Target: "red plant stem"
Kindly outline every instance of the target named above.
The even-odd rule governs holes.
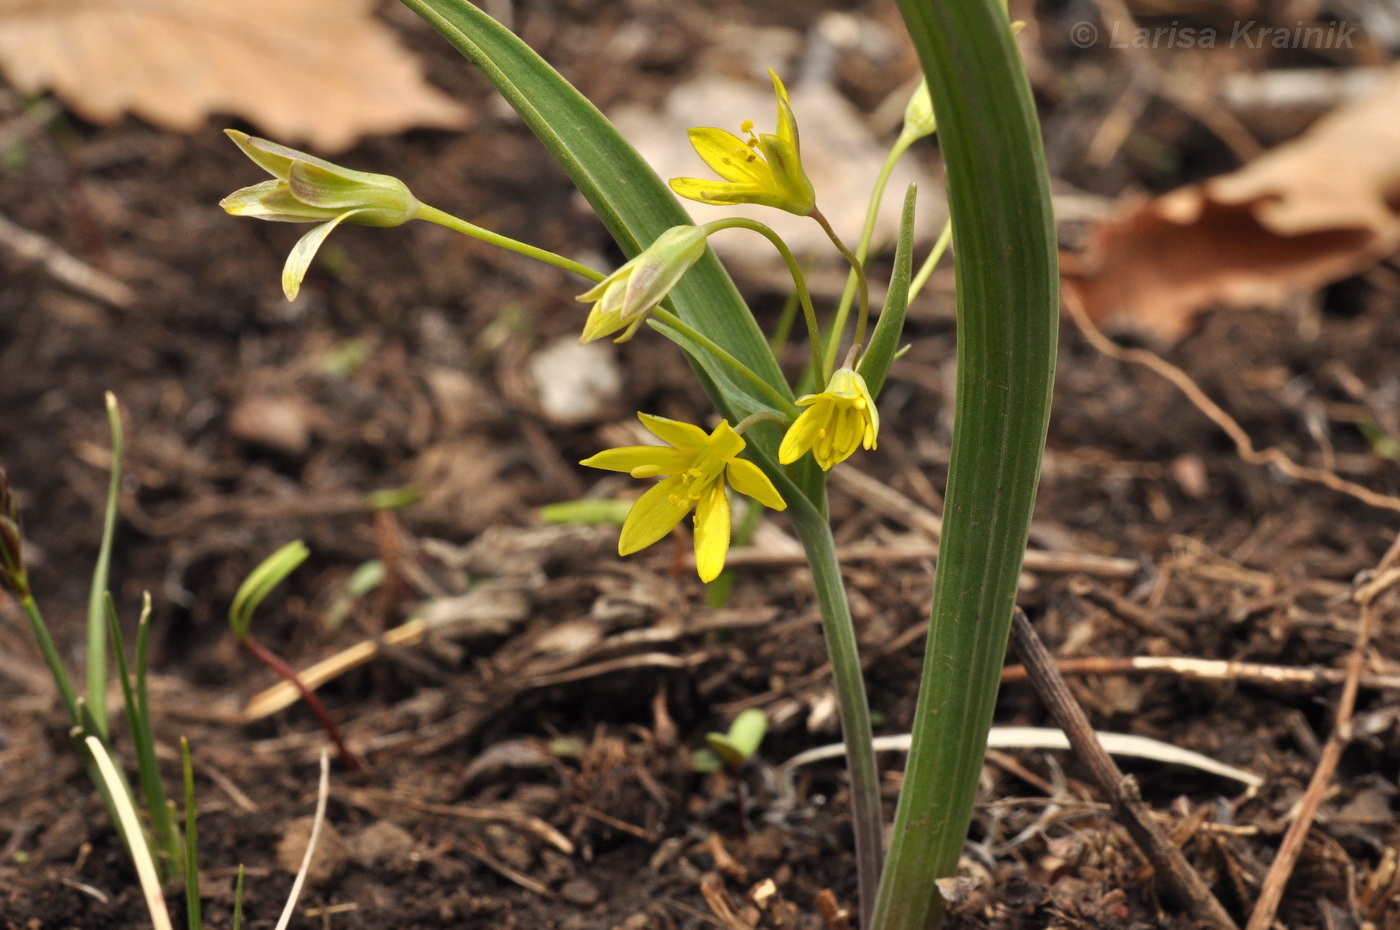
[[[299,693],[302,699],[311,710],[336,747],[340,760],[348,772],[355,773],[363,772],[363,765],[346,744],[339,729],[318,697],[304,683],[295,669],[275,654],[250,637],[244,637],[240,643],[253,657],[290,683]]]

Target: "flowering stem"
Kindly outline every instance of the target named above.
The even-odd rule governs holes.
[[[931,252],[912,281],[908,298],[911,302],[927,282],[932,273],[942,258],[951,242],[952,234],[951,217],[945,225]]]
[[[814,208],[810,215],[816,220],[852,268],[852,272],[856,277],[859,290],[860,306],[854,344],[859,346],[864,344],[869,320],[869,293],[868,282],[863,264],[863,260],[850,251],[831,226],[820,210]],[[832,336],[832,346],[828,357],[834,361],[835,347],[839,344],[841,327],[835,327]]]
[[[734,431],[741,436],[746,430],[760,422],[768,422],[784,428],[788,425],[789,421],[780,415],[769,411],[761,411],[747,416],[734,426]]]
[[[674,314],[659,307],[650,312],[652,319],[677,332],[710,353],[719,361],[754,387],[776,408],[794,418],[799,412],[793,403],[782,395],[779,391],[711,339],[687,324]]]
[[[821,613],[823,632],[831,665],[848,765],[861,920],[861,927],[870,927],[881,870],[883,836],[879,778],[872,742],[872,727],[856,637],[830,527],[826,519],[808,508],[794,507],[788,512],[806,552]]]
[[[35,599],[26,589],[20,598],[21,604],[30,622],[36,639],[66,708],[75,726],[81,724],[81,717],[78,707],[76,694]]]
[[[830,368],[824,365],[821,350],[822,341],[819,324],[802,269],[785,241],[771,228],[758,221],[742,217],[731,217],[705,224],[702,228],[709,234],[728,228],[742,228],[756,232],[768,239],[779,252],[785,262],[792,277],[798,298],[802,306],[812,348],[812,362],[815,372],[819,373],[823,384],[830,378]]]
[[[423,204],[419,208],[416,218],[437,224],[466,235],[571,272],[596,283],[606,278],[605,274],[560,255],[504,236],[427,205]]]
[[[902,134],[890,150],[873,186],[863,229],[855,254],[862,267],[868,255],[883,196],[894,167],[916,139]],[[860,280],[854,267],[849,275],[834,316],[832,327],[825,350],[827,365],[834,365],[840,339]]]

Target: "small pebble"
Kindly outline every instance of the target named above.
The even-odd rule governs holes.
[[[596,904],[600,898],[600,892],[594,884],[584,879],[574,879],[564,884],[560,891],[560,895],[564,900],[581,907],[587,907]]]

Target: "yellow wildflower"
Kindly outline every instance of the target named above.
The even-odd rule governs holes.
[[[618,552],[625,557],[663,539],[694,508],[695,547],[698,576],[709,583],[722,572],[730,538],[731,518],[725,487],[726,480],[735,490],[774,510],[786,510],[786,503],[766,475],[755,464],[737,457],[747,443],[725,420],[711,434],[691,424],[639,413],[643,426],[670,446],[643,446],[609,449],[581,462],[585,466],[628,473],[637,478],[659,477],[663,478],[632,506],[621,530]]]
[[[808,407],[789,428],[779,448],[779,460],[783,465],[795,462],[810,449],[821,468],[827,470],[852,455],[860,444],[866,449],[875,449],[879,424],[878,411],[863,377],[851,368],[842,368],[834,372],[824,392],[799,398],[796,405]]]
[[[797,124],[785,88],[775,72],[769,69],[777,98],[777,134],[754,135],[752,122],[745,121],[740,129],[748,135],[747,141],[718,128],[694,128],[688,134],[692,145],[705,163],[724,180],[719,181],[690,178],[672,178],[669,183],[672,189],[682,197],[713,205],[752,203],[773,207],[802,216],[810,215],[816,207],[814,191],[801,162]]]
[[[304,236],[294,247],[285,264],[282,279],[284,292],[290,301],[296,298],[301,282],[319,247],[340,223],[385,227],[401,225],[416,217],[420,204],[400,179],[389,176],[347,169],[290,148],[234,130],[224,131],[248,157],[273,176],[273,180],[242,188],[219,203],[230,214],[280,222],[323,222]]]
[[[630,339],[647,315],[661,303],[686,272],[705,253],[707,234],[700,226],[684,225],[667,229],[647,248],[578,298],[579,302],[594,302],[580,340],[581,345],[626,328],[624,332],[615,342],[624,342]]]

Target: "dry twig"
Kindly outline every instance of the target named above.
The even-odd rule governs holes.
[[[1176,386],[1196,408],[1227,434],[1234,444],[1239,457],[1247,463],[1258,466],[1271,465],[1294,480],[1318,484],[1377,508],[1400,512],[1400,497],[1378,493],[1329,471],[1300,465],[1275,446],[1259,450],[1242,427],[1204,392],[1184,371],[1152,352],[1136,348],[1124,348],[1106,337],[1088,317],[1084,309],[1071,293],[1065,292],[1064,306],[1088,342],[1097,350],[1110,358],[1146,367]]]
[[[65,285],[104,303],[120,308],[129,307],[135,300],[135,294],[127,285],[79,260],[48,238],[24,228],[0,215],[0,244],[11,250],[22,260],[38,264],[52,277]]]
[[[1345,683],[1338,704],[1334,729],[1326,744],[1307,788],[1296,809],[1296,814],[1264,879],[1246,930],[1268,930],[1272,927],[1284,890],[1300,856],[1305,841],[1343,753],[1353,734],[1353,714],[1363,666],[1376,621],[1374,602],[1380,595],[1400,581],[1400,569],[1395,568],[1400,559],[1400,535],[1365,584],[1359,585],[1352,599],[1360,606],[1361,618],[1355,643],[1347,663]]]
[[[1236,930],[1236,924],[1180,850],[1166,835],[1139,794],[1135,780],[1124,776],[1098,741],[1083,711],[1023,612],[1017,608],[1013,619],[1012,640],[1028,670],[1033,683],[1057,724],[1064,730],[1077,757],[1087,766],[1099,788],[1107,795],[1132,838],[1156,871],[1166,891],[1199,922],[1221,930]]]

